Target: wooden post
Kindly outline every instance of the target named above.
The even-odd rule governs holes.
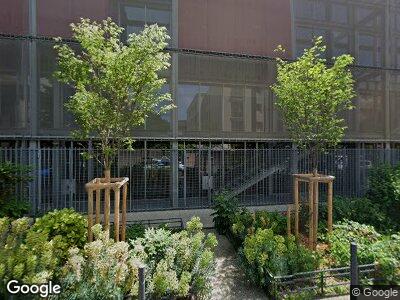
[[[313,206],[314,190],[314,186],[312,182],[310,181],[308,181],[309,203],[309,248],[312,249],[313,247],[313,227],[314,229],[313,222],[313,212],[314,214]]]
[[[291,234],[291,207],[292,206],[288,205],[287,212],[287,235],[290,236]]]
[[[294,181],[294,189],[293,191],[294,195],[295,213],[295,236],[297,240],[299,233],[299,182],[297,178],[295,176]]]
[[[101,197],[101,191],[102,190],[98,189],[96,191],[96,214],[95,223],[98,224],[100,223],[100,213]]]
[[[127,183],[123,186],[123,190],[122,209],[122,221],[121,240],[124,241],[125,241],[126,229],[126,218],[127,200],[127,196],[128,184]]]
[[[332,232],[333,216],[333,183],[331,180],[328,184],[328,189],[327,202],[328,220],[328,233]]]
[[[314,186],[314,201],[313,206],[314,204],[313,211],[313,248],[315,251],[316,247],[317,240],[318,226],[318,212],[319,192],[319,184],[318,180],[317,180],[313,182]]]
[[[104,212],[104,228],[105,230],[109,230],[110,224],[110,188],[106,188],[105,191],[105,195]]]
[[[119,240],[119,218],[120,210],[119,212],[120,202],[120,192],[119,188],[115,188],[117,189],[114,189],[114,228],[114,238],[117,243]]]
[[[101,223],[100,212],[101,214],[101,194],[104,189],[104,210],[103,227],[105,231],[109,231],[110,227],[110,207],[111,189],[114,193],[114,235],[115,241],[119,241],[120,239],[125,240],[126,232],[125,228],[126,224],[127,190],[127,184],[130,179],[126,177],[116,178],[107,178],[107,173],[105,178],[96,178],[87,183],[85,186],[88,193],[88,237],[90,242],[93,238],[91,228],[93,225],[93,193],[96,192],[96,214],[95,223]],[[120,229],[120,212],[121,192],[121,188],[123,189],[122,210],[122,229]]]
[[[93,191],[94,190],[90,189],[88,191],[88,237],[89,241],[92,241],[93,239],[92,229],[93,223]]]

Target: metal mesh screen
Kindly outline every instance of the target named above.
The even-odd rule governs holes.
[[[206,208],[212,205],[213,196],[226,189],[232,191],[238,198],[242,205],[278,205],[292,202],[292,173],[310,172],[310,162],[308,154],[288,149],[224,149],[200,148],[175,150],[161,149],[140,149],[132,151],[121,150],[116,158],[111,171],[113,176],[124,176],[129,177],[128,211],[201,208]],[[102,166],[94,160],[84,160],[81,154],[88,149],[62,148],[56,149],[52,148],[30,149],[22,148],[4,149],[0,150],[0,161],[8,161],[31,166],[34,179],[27,187],[17,186],[15,191],[16,195],[29,200],[32,205],[32,213],[43,212],[57,208],[72,207],[79,211],[85,212],[87,208],[86,192],[84,186],[91,179],[102,176]],[[345,149],[332,151],[319,157],[319,172],[336,176],[334,183],[334,195],[353,197],[364,195],[368,187],[368,173],[371,168],[386,163],[397,165],[400,160],[400,150],[395,149],[389,150]],[[321,196],[325,193],[324,187],[321,186]],[[174,187],[178,191],[174,199]],[[175,175],[177,180],[172,180]],[[173,186],[175,181],[177,186]]]

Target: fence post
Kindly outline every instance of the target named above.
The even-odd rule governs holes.
[[[138,299],[141,300],[145,300],[145,268],[142,264],[138,269],[139,287]]]
[[[351,281],[350,283],[352,286],[357,285],[359,284],[358,271],[357,249],[357,245],[355,242],[351,242],[350,247],[351,262],[350,269]]]

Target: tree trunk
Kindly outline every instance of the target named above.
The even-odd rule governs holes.
[[[318,150],[314,149],[312,149],[311,152],[312,169],[312,173],[315,178],[318,174]]]
[[[105,168],[104,171],[104,177],[106,180],[106,182],[110,182],[110,178],[111,178],[110,174],[110,170],[109,168]]]

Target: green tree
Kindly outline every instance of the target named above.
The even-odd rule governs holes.
[[[168,69],[170,55],[164,51],[169,37],[165,28],[156,25],[146,26],[140,34],[130,34],[125,45],[120,39],[123,29],[117,25],[109,18],[101,22],[93,22],[88,19],[81,19],[81,23],[71,24],[74,39],[79,43],[80,49],[76,51],[68,45],[61,43],[60,38],[54,48],[58,55],[58,69],[55,74],[59,81],[70,85],[76,90],[65,106],[72,112],[79,127],[73,133],[77,138],[85,139],[91,136],[99,137],[100,143],[101,155],[97,158],[104,168],[106,177],[109,177],[111,164],[117,149],[132,142],[131,138],[133,129],[142,124],[149,115],[156,113],[160,114],[165,112],[173,107],[170,94],[160,92],[166,80],[159,75],[164,70]]]
[[[335,147],[342,139],[346,128],[344,120],[340,115],[343,111],[353,109],[352,99],[355,95],[354,88],[354,79],[348,67],[353,63],[354,58],[348,54],[333,58],[333,64],[329,67],[323,57],[326,49],[321,36],[314,40],[314,46],[305,50],[303,55],[295,61],[290,62],[277,58],[277,82],[271,87],[277,98],[276,104],[283,117],[284,123],[292,139],[299,148],[309,150],[311,154],[313,173],[317,174],[318,154],[327,149]],[[277,50],[283,50],[280,46]]]

